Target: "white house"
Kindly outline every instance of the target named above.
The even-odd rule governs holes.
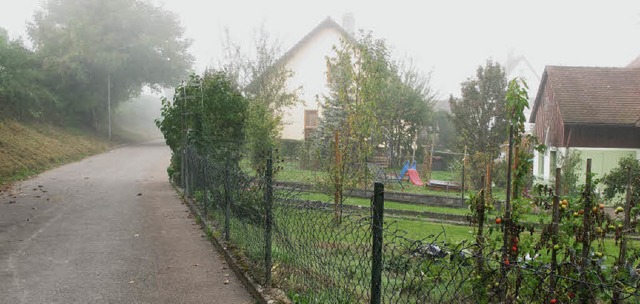
[[[505,73],[508,80],[518,77],[523,79],[526,81],[529,88],[529,108],[525,110],[525,116],[529,122],[531,115],[535,97],[535,91],[538,87],[541,81],[541,76],[525,56],[521,55],[521,56],[516,55],[513,51],[508,51],[507,58],[504,66],[505,68]],[[533,128],[533,124],[527,123],[526,128],[527,132],[532,132]]]
[[[329,93],[327,85],[327,66],[326,57],[333,55],[333,46],[339,46],[342,39],[347,39],[353,36],[355,29],[354,18],[352,14],[346,14],[343,19],[343,27],[335,22],[332,18],[328,17],[319,24],[282,56],[280,62],[285,64],[286,68],[292,71],[293,75],[287,82],[289,89],[294,90],[299,89],[299,96],[303,102],[286,110],[285,112],[283,129],[281,139],[302,140],[309,136],[318,125],[318,119],[321,114],[321,104],[323,96]]]

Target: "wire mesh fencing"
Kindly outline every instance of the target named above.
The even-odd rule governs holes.
[[[502,246],[487,238],[502,238],[502,231],[484,235],[484,242],[473,236],[478,226],[469,227],[469,239],[455,242],[450,241],[445,228],[435,229],[425,237],[418,237],[391,214],[384,215],[384,187],[380,182],[370,194],[369,205],[359,208],[340,208],[331,197],[314,195],[315,190],[279,183],[273,175],[279,165],[270,157],[265,157],[265,165],[257,170],[249,170],[241,165],[208,159],[188,148],[185,152],[185,194],[193,199],[204,218],[212,223],[214,235],[225,240],[227,247],[251,276],[262,285],[280,288],[296,303],[496,303],[572,303],[581,300],[588,303],[613,303],[615,290],[619,296],[614,300],[619,303],[639,303],[638,278],[631,268],[624,286],[615,285],[621,280],[611,279],[611,266],[594,256],[586,266],[566,257],[553,264],[544,250],[509,261],[504,259]]]

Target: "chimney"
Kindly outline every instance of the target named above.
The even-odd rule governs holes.
[[[349,12],[343,15],[342,22],[342,26],[344,30],[348,33],[353,36],[355,36],[355,18],[353,13]]]

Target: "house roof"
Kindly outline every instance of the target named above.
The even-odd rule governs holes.
[[[639,56],[631,62],[625,67],[629,68],[640,68],[640,56]]]
[[[559,106],[562,119],[565,124],[611,125],[633,125],[640,126],[640,69],[626,68],[594,67],[581,67],[547,66],[543,75],[535,101],[530,122],[535,123],[535,114],[540,106],[545,86],[548,82],[555,101]]]
[[[330,17],[327,17],[307,34],[274,63],[267,71],[268,72],[272,69],[286,64],[288,60],[292,58],[296,53],[308,43],[312,41],[314,37],[324,30],[327,29],[334,29],[338,31],[346,40],[350,41],[354,41],[356,39],[351,35],[346,30]],[[257,79],[255,79],[246,87],[250,88],[255,86]],[[268,73],[264,73],[257,78],[259,79]]]
[[[278,61],[278,63],[284,63],[289,59],[299,50],[306,44],[310,42],[315,36],[325,29],[335,29],[346,39],[350,41],[354,40],[353,36],[346,31],[346,30],[330,17],[327,17],[307,34],[298,42],[281,57]]]

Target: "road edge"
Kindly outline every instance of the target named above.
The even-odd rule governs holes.
[[[195,201],[186,197],[183,191],[173,183],[171,183],[174,189],[179,195],[181,200],[196,217],[196,221],[201,227],[218,252],[222,254],[226,262],[250,293],[256,301],[262,304],[268,304],[279,303],[264,291],[266,290],[249,276],[240,266],[236,258],[228,251],[224,245],[224,241],[221,240],[212,233],[206,233],[210,229],[215,227],[203,220],[201,212],[195,205]]]

